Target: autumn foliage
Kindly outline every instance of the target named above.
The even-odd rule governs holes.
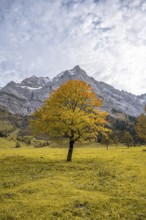
[[[106,123],[106,119],[107,113],[99,111],[99,109],[102,105],[102,101],[98,98],[96,96],[91,87],[84,82],[79,80],[70,80],[60,86],[57,90],[52,93],[43,106],[38,109],[34,114],[34,118],[31,123],[34,131],[38,133],[47,133],[51,137],[64,136],[69,138],[69,150],[67,160],[71,162],[74,143],[78,140],[90,139],[97,138],[98,134],[103,133],[105,134],[110,131],[104,127]]]

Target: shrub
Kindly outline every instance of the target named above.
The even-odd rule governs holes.
[[[40,141],[36,141],[35,140],[34,145],[36,148],[44,147],[43,143],[39,142]]]

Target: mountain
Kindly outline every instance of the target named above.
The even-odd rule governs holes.
[[[50,83],[50,79],[47,77],[40,77],[32,76],[32,77],[24,79],[21,83],[20,85],[21,87],[25,86],[23,87],[27,86],[25,87],[30,87],[30,89],[37,88],[45,86],[49,81]]]
[[[22,115],[30,115],[40,106],[44,103],[45,99],[49,96],[51,92],[55,90],[63,83],[68,80],[75,79],[83,80],[84,81],[91,85],[97,96],[103,100],[103,109],[107,111],[112,115],[114,115],[115,111],[121,112],[131,116],[135,117],[139,115],[143,112],[144,107],[146,104],[146,94],[139,96],[134,95],[130,93],[124,91],[120,91],[109,85],[105,83],[100,81],[96,81],[93,77],[88,76],[85,71],[80,68],[79,66],[75,66],[73,69],[64,71],[51,80],[47,77],[39,77],[33,76],[29,78],[24,79],[21,83],[16,83],[12,81],[0,90],[0,105],[5,107],[12,113]]]

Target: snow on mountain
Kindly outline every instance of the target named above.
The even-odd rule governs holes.
[[[31,88],[39,88],[45,85],[49,82],[50,82],[50,79],[47,77],[40,77],[32,76],[32,77],[24,79],[20,84],[20,86],[25,86]]]
[[[37,87],[32,88],[34,87],[22,86],[20,85],[21,88],[24,88],[32,90],[41,89],[43,87],[38,87],[36,88]]]

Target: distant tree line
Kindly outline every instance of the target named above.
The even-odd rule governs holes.
[[[146,106],[144,109],[144,113],[139,116],[138,118],[130,116],[126,116],[123,118],[122,119],[118,118],[114,118],[109,115],[108,118],[108,120],[110,128],[112,131],[107,138],[102,135],[100,135],[98,139],[99,142],[106,145],[108,149],[108,145],[113,144],[117,145],[116,146],[120,143],[127,145],[127,147],[141,145],[146,144]]]

